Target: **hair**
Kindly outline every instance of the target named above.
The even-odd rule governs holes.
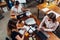
[[[10,19],[8,23],[8,27],[10,30],[15,29],[17,29],[16,25],[18,21],[17,19]]]
[[[13,4],[18,5],[20,4],[19,1],[14,1],[16,2]]]
[[[48,16],[51,20],[52,19],[53,22],[57,21],[56,20],[56,15],[55,14],[51,12],[51,13],[48,14]]]

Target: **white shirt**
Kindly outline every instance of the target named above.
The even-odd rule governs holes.
[[[39,28],[41,28],[45,22],[46,26],[47,29],[43,29],[46,31],[55,31],[59,24],[58,22],[53,23],[52,21],[47,21],[49,20],[48,17],[49,16],[45,16],[42,21],[40,25],[39,24]]]
[[[21,11],[22,5],[20,3],[17,10],[17,7],[16,9],[14,5],[11,9],[11,12],[12,10],[15,14],[15,16],[18,12],[18,14],[22,14],[22,9]]]
[[[26,3],[26,0],[16,0],[14,1],[19,1],[19,3]]]

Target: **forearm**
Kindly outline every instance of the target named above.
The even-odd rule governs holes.
[[[31,9],[26,8],[22,8],[22,11],[29,11]]]
[[[46,16],[45,16],[39,26],[40,29],[44,24],[47,18]]]
[[[44,31],[46,31],[51,32],[56,30],[53,29],[44,29]]]

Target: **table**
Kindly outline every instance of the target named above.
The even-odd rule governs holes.
[[[1,11],[3,12],[3,9],[2,8],[7,5],[6,2],[2,2],[0,3],[0,7],[2,10]],[[0,11],[0,19],[2,19],[4,17]]]
[[[38,5],[37,4],[38,12],[40,12],[38,11],[42,11],[43,8],[48,8],[50,10],[46,11],[46,14],[50,11],[52,10],[59,14],[60,14],[60,8],[54,4],[52,4],[48,6],[47,5],[46,1],[45,3]],[[56,19],[59,20],[60,23],[60,17],[59,17]],[[38,17],[39,17],[39,13],[38,13]]]
[[[23,17],[22,20],[26,20],[28,18],[34,18],[38,26],[39,26],[40,22],[41,21],[36,19],[38,18],[34,15],[29,16],[31,17]],[[12,14],[10,18],[15,19],[16,17],[17,16],[12,16]]]
[[[50,39],[49,37],[48,40],[60,40],[54,33],[50,32],[47,33],[50,35]],[[36,16],[32,15],[30,17],[34,18],[38,26],[40,25],[40,20],[38,20]],[[28,37],[25,36],[25,40],[28,40]],[[36,36],[37,40],[40,40],[40,38]],[[22,19],[25,20],[26,18],[30,18],[29,17],[26,17]],[[14,16],[11,16],[11,18],[14,18]]]
[[[0,7],[8,4],[5,3],[7,2],[1,2],[0,5]]]

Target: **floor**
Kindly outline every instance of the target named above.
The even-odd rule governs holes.
[[[8,11],[7,13],[3,13],[4,17],[4,18],[0,20],[0,40],[5,40],[5,38],[7,35],[7,30],[6,32],[7,28],[7,24],[9,19],[9,15],[10,15]]]

